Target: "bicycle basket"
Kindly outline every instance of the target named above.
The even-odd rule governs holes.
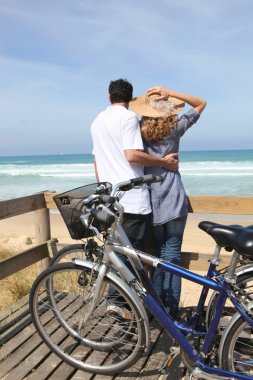
[[[76,188],[72,190],[59,194],[54,197],[53,198],[58,208],[67,227],[72,238],[77,240],[90,237],[95,235],[93,231],[85,227],[82,223],[80,219],[80,215],[85,211],[85,207],[82,201],[89,196],[97,193],[110,194],[112,187],[111,183],[105,182],[98,182],[100,183],[95,183]],[[100,188],[98,192],[98,187],[102,187],[102,189]],[[100,226],[95,226],[99,229]]]

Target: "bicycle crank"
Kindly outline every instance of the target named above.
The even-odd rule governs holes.
[[[216,374],[211,374],[204,371],[197,367],[195,368],[194,368],[189,377],[189,380],[195,380],[199,379],[208,380],[235,380],[234,377],[220,376],[219,376]]]

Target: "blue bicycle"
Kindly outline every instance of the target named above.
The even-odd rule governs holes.
[[[42,272],[34,283],[30,297],[30,306],[34,324],[41,337],[51,349],[55,353],[70,365],[84,371],[106,375],[119,373],[133,364],[149,348],[150,338],[149,320],[146,309],[150,312],[174,340],[167,362],[169,363],[179,353],[191,379],[253,379],[253,306],[250,295],[236,286],[235,270],[240,257],[253,258],[253,229],[243,227],[218,225],[210,222],[201,222],[200,227],[213,237],[217,245],[205,277],[132,248],[122,228],[123,209],[118,200],[119,192],[129,191],[134,187],[161,180],[160,177],[146,176],[120,183],[111,190],[109,185],[104,183],[76,189],[57,196],[56,201],[71,234],[81,238],[95,236],[102,241],[97,256],[93,261],[89,260],[74,259],[70,262],[55,265]],[[184,320],[174,320],[167,313],[144,269],[146,265],[176,274],[203,287],[199,301],[193,313]],[[232,251],[230,264],[225,274],[220,274],[216,269],[220,262],[219,255],[221,246]],[[219,324],[227,298],[232,303],[236,312],[220,334]],[[214,309],[207,324],[205,316],[205,304],[209,291],[215,291],[216,296]],[[122,255],[126,256],[131,265],[131,269],[122,260]]]

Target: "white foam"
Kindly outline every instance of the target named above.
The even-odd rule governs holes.
[[[66,165],[62,164],[42,165],[24,165],[20,166],[11,164],[12,165],[0,165],[0,169],[1,175],[11,176],[15,177],[16,176],[43,176],[41,177],[48,176],[76,176],[80,177],[83,174],[94,173],[94,164],[70,164]]]

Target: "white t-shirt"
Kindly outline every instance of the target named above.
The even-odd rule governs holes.
[[[129,163],[125,157],[124,150],[129,149],[143,150],[143,146],[139,124],[136,114],[122,106],[115,105],[107,107],[106,110],[100,113],[93,122],[91,126],[91,131],[93,142],[93,153],[95,157],[99,179],[99,181],[105,181],[109,182],[113,185],[123,181],[142,176],[144,175],[143,167]],[[123,206],[126,213],[141,214],[147,214],[151,212],[149,192],[147,187],[144,186],[139,189],[133,189],[125,193],[120,201]]]

